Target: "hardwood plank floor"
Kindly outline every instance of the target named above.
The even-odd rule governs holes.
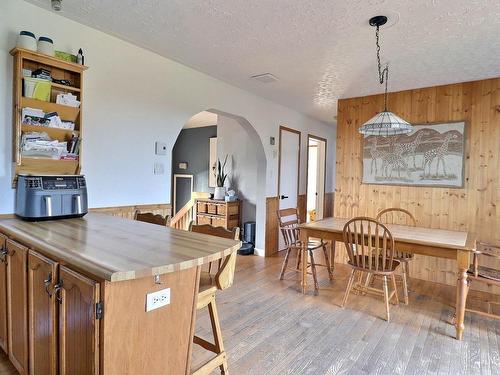
[[[326,374],[500,374],[500,321],[485,318],[467,313],[464,340],[460,342],[454,339],[455,329],[449,322],[452,318],[455,291],[453,287],[412,279],[410,286],[410,305],[391,305],[391,323],[384,321],[385,307],[381,298],[351,294],[344,310],[339,307],[346,284],[349,269],[341,264],[336,266],[335,279],[330,283],[325,270],[319,270],[320,294],[315,296],[311,289],[306,297],[299,293],[299,275],[290,270],[283,281],[278,280],[281,257],[263,258],[255,256],[238,256],[235,283],[231,288],[219,294],[217,300],[225,347],[228,353],[230,373],[237,375]],[[202,311],[198,317],[196,333],[211,340],[207,311]],[[500,301],[500,297],[471,291],[468,303],[478,305],[487,300]],[[0,356],[0,375],[18,374],[2,352]],[[193,363],[195,367],[211,355],[195,345],[193,352]]]

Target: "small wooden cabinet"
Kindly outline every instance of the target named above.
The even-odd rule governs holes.
[[[235,227],[241,226],[241,201],[227,202],[218,200],[202,199],[197,199],[196,204],[196,221],[198,225],[207,224],[217,227],[223,227],[226,229],[231,230]]]
[[[7,240],[7,305],[8,327],[8,349],[9,359],[21,375],[28,374],[28,299],[27,276],[27,270],[28,248],[25,247],[11,240]]]
[[[0,233],[0,348],[4,350],[5,353],[8,353],[7,314],[7,252],[7,238]]]
[[[54,294],[53,287],[57,280],[57,271],[58,267],[57,263],[41,255],[34,251],[30,250],[28,258],[28,302],[30,335],[29,336],[29,363],[30,375],[57,375],[57,302]]]
[[[59,366],[61,375],[85,375],[98,373],[97,368],[99,363],[98,358],[99,353],[98,348],[99,331],[96,313],[96,303],[99,299],[99,284],[61,265],[60,270],[59,281],[56,287],[56,297],[59,301]]]
[[[98,323],[100,284],[18,243],[11,240],[0,234],[0,340],[1,348],[8,353],[10,360],[21,375],[78,375],[97,374],[99,365],[99,327]]]

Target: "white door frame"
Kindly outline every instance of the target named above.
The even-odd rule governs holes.
[[[306,180],[308,182],[309,162],[309,140],[312,139],[316,141],[323,142],[325,146],[324,149],[324,161],[323,165],[320,165],[320,161],[319,159],[320,155],[318,152],[318,172],[322,172],[323,176],[323,193],[321,197],[319,197],[321,203],[320,204],[322,207],[322,216],[324,217],[325,206],[326,186],[326,170],[327,164],[326,166],[327,160],[327,139],[311,134],[308,134],[307,146],[307,151],[306,174]],[[308,184],[306,181],[306,201],[307,201],[308,191]],[[319,176],[319,173],[316,175]]]
[[[191,193],[193,193],[193,175],[187,174],[174,174],[173,193],[173,203],[172,201],[173,207],[173,211],[174,215],[177,211],[176,206],[176,180],[178,177],[181,178],[190,178],[191,186]]]

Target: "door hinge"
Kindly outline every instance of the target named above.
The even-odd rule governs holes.
[[[102,301],[97,303],[96,304],[96,319],[99,320],[103,318],[104,310],[104,306]]]

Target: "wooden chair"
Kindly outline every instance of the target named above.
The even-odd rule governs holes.
[[[383,295],[385,300],[387,321],[390,321],[389,303],[394,296],[396,303],[399,303],[395,277],[395,271],[400,263],[394,257],[394,241],[391,233],[385,225],[373,219],[365,217],[357,217],[348,221],[345,225],[343,231],[343,236],[349,259],[348,264],[352,269],[341,306],[344,307],[353,286],[356,273],[383,277],[383,290],[374,288],[366,284],[361,284],[357,285],[360,290],[364,292],[371,292],[379,295]],[[392,279],[393,290],[389,294],[388,283],[388,278]]]
[[[169,226],[170,222],[170,216],[164,216],[157,214],[149,213],[142,213],[138,210],[137,209],[134,213],[134,220],[165,226]]]
[[[193,342],[198,345],[216,354],[216,356],[204,364],[199,368],[191,373],[195,375],[209,374],[219,366],[221,374],[227,374],[228,368],[227,355],[224,349],[221,329],[216,306],[215,297],[217,290],[223,290],[228,288],[233,284],[236,260],[236,251],[225,258],[214,277],[210,272],[202,272],[200,276],[200,281],[197,302],[197,310],[208,307],[212,330],[214,338],[214,344],[200,337],[195,335]],[[191,222],[189,228],[190,231],[200,233],[231,239],[239,240],[239,228],[235,228],[231,231],[225,229],[221,227],[213,227],[209,225],[195,225]]]
[[[389,208],[381,211],[377,214],[376,220],[385,224],[397,224],[411,226],[416,226],[416,221],[413,215],[407,210],[399,208]],[[400,276],[403,284],[404,301],[407,306],[409,304],[408,291],[408,280],[410,272],[409,269],[409,262],[414,259],[413,254],[399,251],[396,249],[393,257],[401,263],[401,275],[396,276]]]
[[[490,285],[500,286],[500,271],[498,268],[488,267],[480,264],[480,261],[483,256],[492,259],[500,260],[500,246],[495,245],[479,241],[476,246],[476,249],[473,254],[473,263],[468,271],[468,277],[471,282],[478,282]],[[491,312],[491,302],[487,302],[488,306],[488,312],[466,308],[466,311],[480,314],[491,318],[500,319],[500,316]]]
[[[283,280],[285,272],[287,268],[298,272],[300,266],[302,250],[302,244],[300,241],[299,217],[297,208],[280,209],[277,213],[281,232],[283,236],[286,247],[286,254],[282,266],[279,279]],[[334,279],[327,250],[327,243],[315,240],[310,240],[307,245],[310,261],[308,265],[311,269],[314,282],[315,292],[317,292],[319,288],[316,269],[317,266],[322,266],[327,268],[330,280]],[[326,264],[320,264],[315,262],[313,251],[318,249],[322,249],[325,257]],[[295,269],[289,268],[288,265],[290,254],[293,250],[297,252],[297,263]]]

